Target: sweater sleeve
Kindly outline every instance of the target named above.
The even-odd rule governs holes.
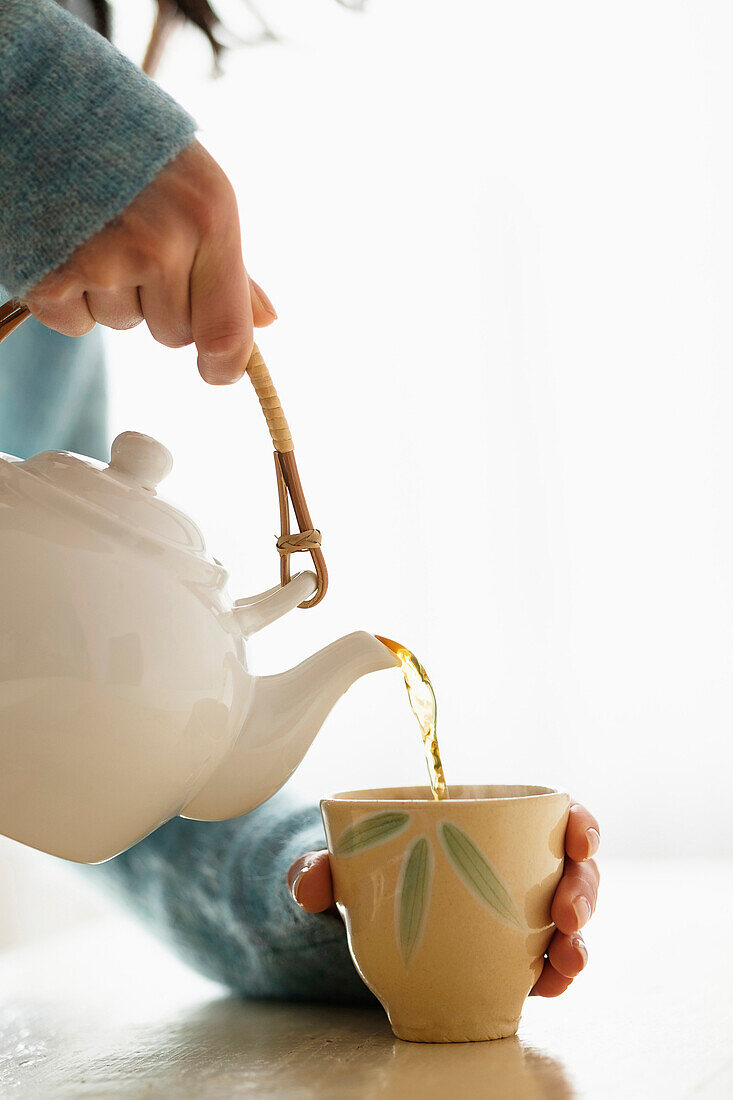
[[[194,139],[195,124],[187,113],[100,35],[49,0],[2,0],[0,7],[0,115],[2,119],[0,147],[0,281],[10,295],[21,296],[64,261],[80,245],[121,212],[156,174]]]
[[[126,852],[102,865],[80,868],[84,874],[116,896],[193,967],[245,997],[371,1004],[376,1003],[357,973],[349,956],[343,922],[333,914],[306,915],[292,900],[286,884],[287,869],[301,854],[326,847],[318,809],[300,806],[285,794],[281,794],[242,818],[219,822],[199,822],[176,818]]]

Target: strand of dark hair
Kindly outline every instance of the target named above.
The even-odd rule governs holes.
[[[157,0],[158,9],[166,7],[186,21],[195,25],[205,35],[212,49],[217,67],[224,47],[217,37],[217,32],[222,26],[220,19],[208,0]],[[109,0],[89,0],[94,12],[96,29],[107,38],[111,38],[112,28],[112,14]],[[245,4],[260,24],[261,28],[262,40],[272,39],[276,38],[252,0],[245,0]],[[341,5],[360,11],[364,5],[364,0],[337,0]]]
[[[111,15],[109,5],[107,0],[89,0],[94,12],[95,24],[96,30],[105,37],[109,39],[111,36]]]
[[[214,58],[218,62],[223,47],[215,35],[215,31],[221,24],[217,15],[207,0],[173,0],[175,7],[183,18],[197,26],[207,38],[214,54]]]
[[[216,29],[222,25],[216,13],[207,0],[163,0],[169,6],[183,19],[199,28],[209,41],[216,60],[218,60],[223,49],[222,43],[216,38]],[[94,12],[95,24],[97,31],[107,38],[111,38],[112,24],[112,15],[109,0],[89,0]],[[159,0],[158,5],[162,6]]]

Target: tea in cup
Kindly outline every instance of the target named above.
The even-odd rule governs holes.
[[[350,952],[360,975],[385,1008],[395,1034],[401,1039],[428,1042],[457,1042],[496,1039],[515,1034],[526,997],[541,973],[544,955],[554,931],[550,913],[554,893],[563,872],[565,831],[569,812],[568,794],[541,786],[451,786],[449,799],[435,800],[429,787],[376,789],[342,793],[320,802],[331,862],[335,900],[346,925]]]

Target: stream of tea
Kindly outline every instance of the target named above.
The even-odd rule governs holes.
[[[432,684],[426,671],[414,654],[402,644],[380,636],[374,636],[396,656],[400,663],[411,708],[420,726],[425,752],[431,789],[435,800],[449,799],[449,793],[444,774],[437,737],[437,704]]]

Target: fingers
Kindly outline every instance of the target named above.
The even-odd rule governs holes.
[[[33,314],[42,324],[66,336],[77,337],[84,335],[94,328],[95,320],[88,307],[86,299],[83,295],[62,301],[32,294],[27,297],[27,303]]]
[[[299,906],[309,913],[318,913],[332,908],[334,904],[330,864],[327,850],[308,853],[296,861],[289,869],[287,880],[292,896]]]
[[[588,959],[588,952],[582,936],[580,932],[575,932],[568,936],[556,930],[553,936],[547,953],[550,964],[560,974],[571,979],[577,976],[586,966]]]
[[[225,385],[233,383],[243,376],[253,347],[253,314],[247,277],[242,259],[238,226],[230,225],[228,229],[208,236],[196,256],[191,273],[191,326],[198,353],[198,368],[204,380],[214,385]]]
[[[600,847],[600,834],[598,822],[594,816],[578,803],[571,803],[565,839],[566,850],[571,859],[581,862],[595,855]]]
[[[190,345],[193,341],[193,333],[191,321],[190,283],[179,278],[177,272],[175,277],[167,278],[163,276],[140,289],[140,299],[146,322],[153,337],[160,343],[171,348],[179,348]],[[265,327],[274,321],[277,315],[266,294],[254,281],[249,279],[249,288],[254,327]]]
[[[539,996],[551,998],[559,996],[566,991],[571,984],[573,979],[557,972],[549,961],[550,960],[546,960],[540,977],[530,992],[530,996]]]
[[[565,838],[567,857],[563,877],[556,891],[552,908],[553,920],[562,933],[571,934],[584,926],[590,918],[596,906],[600,875],[595,861],[591,858],[598,850],[600,843],[600,834],[597,819],[578,803],[571,803]]]
[[[598,850],[600,843],[600,833],[597,819],[578,803],[571,803],[565,838],[566,858],[563,876],[557,888],[552,905],[552,918],[557,927],[550,944],[540,977],[531,991],[531,995],[552,997],[561,996],[588,962],[588,953],[579,931],[591,917],[596,907],[600,876],[593,856]]]
[[[560,995],[567,989],[574,979],[587,965],[588,955],[587,949],[580,933],[574,933],[568,937],[556,930],[551,941],[540,977],[531,991],[531,995],[554,997]]]
[[[113,291],[87,291],[86,298],[89,311],[94,320],[103,326],[118,330],[126,330],[137,326],[143,319],[143,313],[140,298],[137,287],[128,287]]]
[[[596,907],[600,875],[595,861],[591,859],[581,863],[566,858],[564,873],[555,893],[551,911],[552,918],[558,929],[567,935],[577,931],[587,923]]]
[[[116,330],[131,329],[145,320],[154,339],[167,347],[178,348],[190,345],[193,339],[189,282],[177,272],[170,276],[162,271],[154,274],[144,286],[109,289],[95,288],[73,298],[55,294],[35,294],[29,296],[28,302],[35,316],[49,327],[69,336],[80,336],[91,330],[95,322]],[[248,280],[253,325],[264,328],[278,317],[265,291],[253,280]],[[187,268],[184,262],[180,269],[185,272]],[[247,314],[246,303],[242,313]]]
[[[120,329],[132,327],[144,316],[155,339],[169,347],[180,347],[196,341],[201,375],[212,384],[229,384],[244,375],[253,345],[253,326],[269,325],[277,316],[265,292],[248,278],[243,262],[236,196],[222,169],[196,140],[158,174],[116,218],[77,248],[63,265],[41,281],[27,299],[32,311],[45,324],[67,335],[80,335],[92,329],[95,319],[105,326]]]
[[[194,339],[191,322],[190,289],[186,266],[183,277],[178,273],[174,276],[161,272],[159,276],[140,288],[140,300],[148,329],[155,340],[169,348],[180,348],[190,345]]]

